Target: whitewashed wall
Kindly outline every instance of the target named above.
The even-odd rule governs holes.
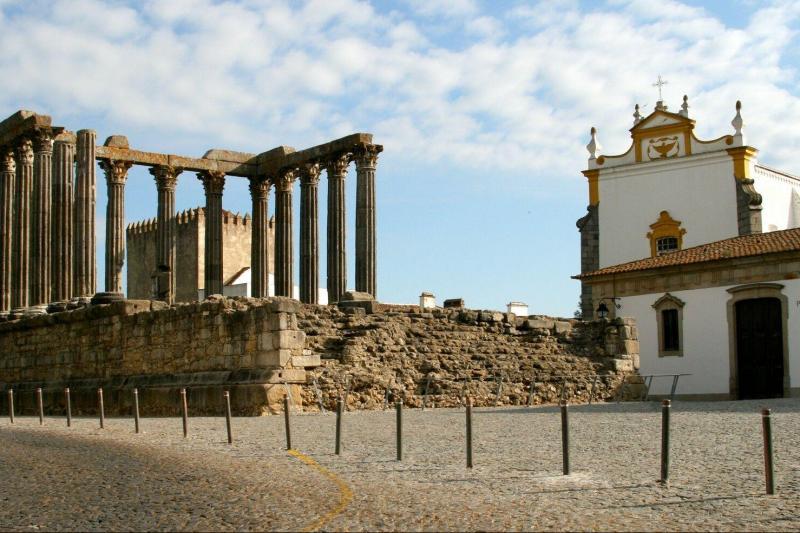
[[[736,236],[738,232],[735,185],[733,181],[733,161],[725,151],[677,159],[624,166],[600,171],[599,184],[600,268],[650,256],[650,243],[646,235],[662,210],[668,211],[673,218],[682,222],[682,227],[687,231],[683,238],[683,248]]]
[[[730,286],[712,288],[669,292],[686,303],[683,309],[683,357],[658,357],[658,336],[656,312],[651,306],[665,293],[660,293],[622,298],[618,316],[630,316],[636,319],[639,330],[640,352],[640,371],[642,375],[659,374],[689,373],[693,376],[680,377],[677,394],[729,394],[730,362],[727,304],[731,296],[727,291]],[[783,292],[789,299],[788,333],[789,363],[791,387],[800,387],[800,280],[778,280],[784,287]],[[656,378],[651,388],[652,394],[668,394],[671,384],[671,378]]]
[[[800,220],[795,206],[795,215],[792,214],[793,190],[796,192],[793,203],[797,203],[798,198],[797,193],[800,193],[800,180],[780,174],[756,165],[754,170],[751,174],[755,181],[755,188],[762,196],[762,226],[764,231],[789,229],[795,227],[800,227]]]

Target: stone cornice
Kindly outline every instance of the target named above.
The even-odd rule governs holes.
[[[788,279],[800,279],[800,251],[784,252],[698,263],[599,276],[583,281],[593,287],[593,293],[597,296],[601,295],[623,297],[665,292],[669,292]]]

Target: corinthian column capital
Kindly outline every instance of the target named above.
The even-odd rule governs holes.
[[[105,172],[106,179],[109,184],[124,184],[127,178],[127,174],[132,165],[133,162],[108,159],[100,161],[100,168]]]
[[[271,184],[269,180],[266,176],[249,176],[249,189],[253,199],[263,199],[267,198]]]
[[[33,138],[33,145],[35,153],[45,153],[52,152],[54,139],[51,131],[47,130],[38,130]]]
[[[359,168],[366,168],[375,169],[377,163],[378,155],[383,149],[383,145],[374,145],[370,144],[368,145],[363,145],[354,151],[354,156],[356,163]]]
[[[343,177],[346,175],[348,166],[352,159],[352,154],[346,153],[335,157],[328,161],[327,166],[328,177]]]
[[[319,183],[321,171],[321,167],[319,163],[314,162],[312,163],[306,163],[299,168],[301,186],[302,185],[306,185],[315,186]]]
[[[16,163],[14,155],[14,151],[10,148],[3,148],[2,155],[2,161],[0,161],[0,172],[15,173],[16,171]]]
[[[175,191],[178,176],[182,173],[183,169],[178,167],[163,165],[149,168],[149,171],[154,177],[158,190]]]
[[[21,164],[28,165],[33,165],[34,154],[31,139],[24,139],[17,145],[16,152]]]
[[[276,191],[283,192],[291,192],[292,188],[296,175],[296,171],[293,169],[282,169],[274,179]]]
[[[210,170],[199,172],[197,175],[203,185],[206,195],[222,195],[225,183],[225,172]]]

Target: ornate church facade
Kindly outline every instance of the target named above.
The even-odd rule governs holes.
[[[582,171],[589,184],[589,207],[577,224],[581,234],[581,275],[581,312],[586,319],[600,315],[636,317],[640,344],[640,373],[652,376],[652,393],[669,393],[673,375],[681,374],[678,396],[727,399],[789,396],[800,389],[800,177],[758,163],[758,150],[746,143],[740,102],[736,103],[732,132],[712,140],[699,140],[694,133],[695,121],[690,118],[687,97],[677,113],[670,112],[661,100],[646,118],[635,109],[630,150],[620,155],[602,155],[596,131],[592,128],[587,171]]]

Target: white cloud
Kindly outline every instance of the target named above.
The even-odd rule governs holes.
[[[152,1],[140,9],[81,0],[85,17],[73,11],[74,1],[59,0],[48,13],[20,3],[0,16],[0,77],[5,80],[0,105],[10,113],[23,106],[52,113],[56,122],[85,113],[100,115],[113,122],[180,135],[202,135],[217,146],[253,151],[284,143],[303,147],[355,129],[373,131],[386,148],[419,160],[551,175],[573,175],[585,165],[588,128],[595,124],[609,153],[625,151],[634,103],[653,105],[656,93],[651,84],[659,73],[669,80],[664,97],[674,110],[687,92],[700,134],[715,137],[727,132],[735,99],[743,99],[751,140],[772,163],[796,168],[797,136],[791,127],[800,121],[796,71],[783,61],[795,45],[800,8],[796,3],[776,3],[754,12],[746,29],[729,28],[705,11],[673,1],[655,3],[638,0],[595,6],[584,12],[574,0],[518,6],[484,12],[472,1],[442,3],[411,1],[412,14],[380,11],[365,0],[315,0],[304,3],[254,0],[220,3],[207,0]],[[428,28],[423,20],[437,17],[454,21],[461,30],[452,35]],[[73,130],[83,125],[66,123]]]

